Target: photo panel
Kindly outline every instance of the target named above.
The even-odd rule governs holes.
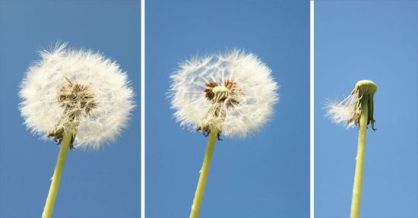
[[[70,218],[79,217],[140,217],[140,114],[139,110],[140,56],[140,2],[128,0],[118,1],[114,0],[102,1],[95,0],[81,1],[12,1],[0,0],[0,121],[0,217],[52,217]]]
[[[309,174],[309,145],[309,1],[161,1],[146,1],[146,73],[146,202],[145,211],[147,218],[167,217],[257,217],[309,217]]]
[[[417,119],[418,67],[417,63],[418,53],[418,1],[325,1],[317,0],[315,4],[315,151],[315,218],[342,217],[418,217],[418,165],[417,134],[418,126]]]

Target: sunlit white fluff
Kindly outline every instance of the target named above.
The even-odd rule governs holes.
[[[172,107],[175,111],[175,118],[181,125],[194,130],[198,130],[205,132],[204,128],[210,127],[218,129],[224,135],[228,137],[239,136],[245,137],[250,132],[258,129],[271,117],[273,105],[278,101],[277,84],[273,81],[270,68],[266,66],[263,62],[253,54],[238,50],[234,50],[223,54],[215,54],[204,57],[187,60],[179,65],[179,69],[171,76],[172,82],[170,93]],[[209,100],[204,91],[210,89],[214,93],[226,89],[225,85],[234,90],[220,97],[226,100],[217,102],[214,100]],[[208,85],[215,84],[219,85]]]
[[[103,143],[114,139],[127,124],[130,113],[134,107],[133,98],[133,91],[129,86],[126,73],[122,71],[117,63],[111,60],[106,58],[100,54],[85,50],[71,50],[64,44],[58,45],[50,51],[44,51],[40,52],[41,59],[29,68],[21,85],[20,96],[22,100],[20,104],[20,110],[26,125],[31,131],[45,138],[47,138],[49,132],[62,122],[65,110],[58,101],[57,96],[60,89],[67,84],[80,84],[89,88],[94,97],[96,106],[88,115],[80,116],[76,128],[74,147],[86,147],[99,148]]]
[[[359,107],[359,98],[357,92],[353,93],[346,98],[340,102],[332,102],[327,105],[327,115],[332,121],[336,123],[345,125],[347,127],[354,127],[358,118],[360,114]]]

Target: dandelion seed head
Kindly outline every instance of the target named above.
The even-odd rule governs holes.
[[[40,60],[29,67],[21,85],[20,96],[22,100],[20,104],[20,110],[26,125],[33,133],[39,135],[43,138],[54,136],[56,141],[57,134],[64,130],[69,131],[75,135],[74,142],[74,147],[85,147],[98,148],[103,144],[114,139],[127,124],[130,113],[134,107],[132,90],[129,86],[126,73],[122,71],[117,63],[97,53],[90,51],[69,49],[66,44],[61,44],[49,51],[42,51]]]
[[[238,136],[245,137],[249,132],[257,130],[271,117],[273,105],[278,101],[277,89],[278,87],[271,77],[271,70],[258,58],[253,54],[238,50],[233,50],[227,53],[211,55],[200,58],[194,58],[186,61],[179,65],[179,69],[171,76],[172,82],[170,93],[172,107],[175,111],[174,115],[177,121],[183,126],[192,130],[198,130],[204,133],[208,133],[211,128],[215,128],[228,137]]]

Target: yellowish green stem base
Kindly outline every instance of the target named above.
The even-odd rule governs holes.
[[[364,168],[364,159],[365,153],[366,139],[368,120],[368,105],[367,100],[364,100],[362,104],[362,109],[360,118],[359,123],[358,148],[358,153],[357,153],[355,174],[353,192],[351,210],[351,218],[359,218],[361,201],[362,183],[363,174]]]
[[[217,130],[211,129],[203,163],[200,173],[200,175],[192,206],[190,216],[190,218],[198,218],[203,197],[207,179],[210,167],[210,165],[214,150],[216,141],[217,140],[218,132]]]
[[[42,218],[51,218],[52,216],[54,206],[62,175],[68,150],[69,150],[70,142],[71,144],[72,135],[66,132],[65,132],[61,146],[56,164],[56,165],[53,176],[51,180],[51,184],[46,202],[42,216]]]

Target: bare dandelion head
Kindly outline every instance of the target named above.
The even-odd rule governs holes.
[[[182,125],[199,131],[206,135],[210,133],[211,129],[215,129],[226,136],[246,136],[249,132],[257,129],[261,127],[271,115],[273,105],[278,101],[277,90],[277,85],[271,77],[271,70],[254,55],[237,50],[224,54],[220,54],[189,60],[180,65],[179,70],[172,75],[172,83],[170,93],[173,107],[177,121]]]
[[[374,129],[374,95],[377,90],[377,85],[373,81],[369,80],[362,80],[357,82],[355,86],[350,95],[343,100],[339,102],[332,102],[327,105],[327,116],[336,123],[340,123],[348,127],[353,127],[359,124],[359,121],[362,109],[362,104],[367,104],[368,108],[368,120],[367,124],[371,124],[373,131]]]
[[[100,54],[89,51],[68,49],[65,45],[59,45],[51,51],[42,51],[41,60],[30,67],[22,83],[20,93],[22,100],[20,107],[22,115],[25,119],[25,123],[33,132],[42,136],[53,138],[58,144],[62,141],[64,132],[72,133],[75,147],[87,147],[98,148],[106,141],[114,139],[125,125],[133,108],[133,91],[128,85],[126,73],[122,72],[116,63],[104,57]]]

